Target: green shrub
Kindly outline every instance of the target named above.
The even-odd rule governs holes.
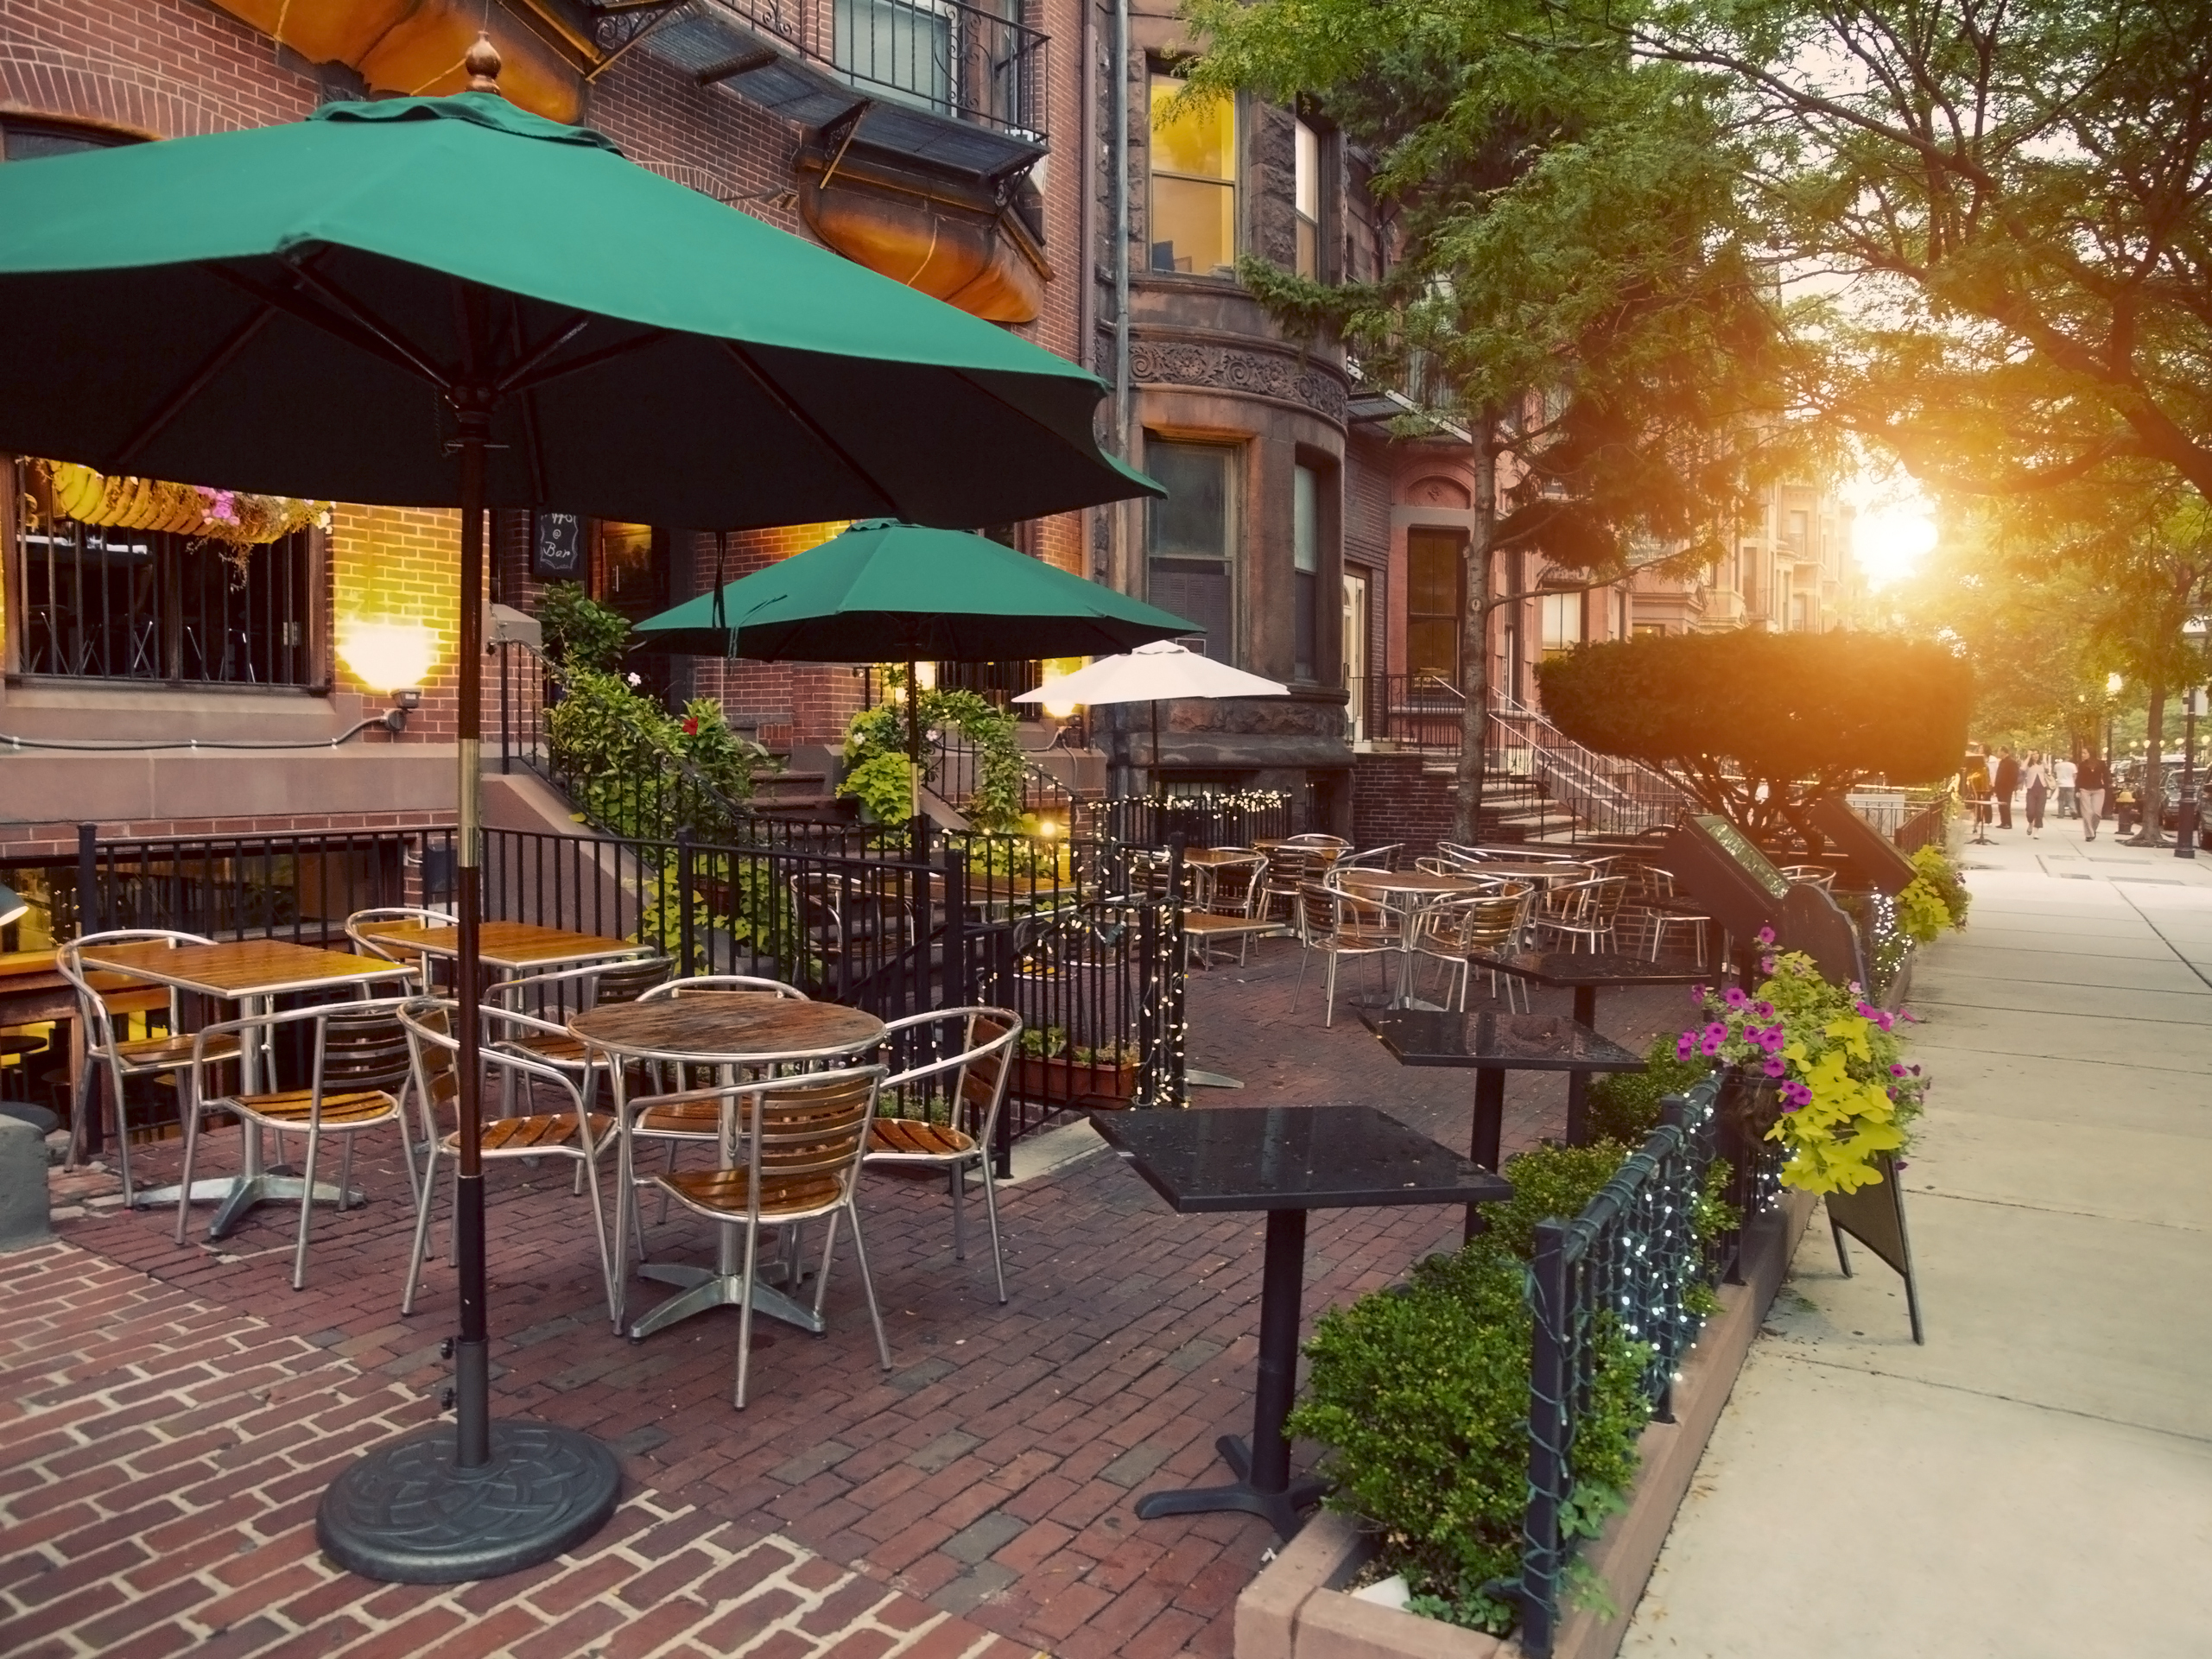
[[[1588,1092],[1588,1106],[1594,1134],[1637,1146],[1659,1124],[1659,1101],[1667,1095],[1684,1092],[1712,1068],[1704,1060],[1683,1061],[1676,1057],[1675,1038],[1664,1035],[1655,1039],[1646,1054],[1646,1069],[1641,1073],[1608,1073],[1593,1078]]]
[[[1483,1591],[1485,1583],[1516,1574],[1527,1498],[1528,1410],[1531,1337],[1526,1267],[1538,1220],[1575,1216],[1618,1171],[1630,1148],[1608,1141],[1587,1148],[1542,1147],[1507,1161],[1514,1197],[1483,1207],[1488,1230],[1457,1253],[1420,1263],[1408,1282],[1322,1315],[1306,1349],[1311,1363],[1307,1394],[1290,1419],[1290,1432],[1324,1446],[1323,1472],[1337,1483],[1329,1506],[1361,1516],[1379,1529],[1385,1562],[1409,1580],[1416,1611],[1455,1623],[1501,1632],[1511,1625],[1515,1608]],[[1648,1413],[1638,1384],[1650,1353],[1607,1321],[1598,1329],[1596,1379],[1587,1409],[1578,1420],[1573,1456],[1575,1485],[1562,1522],[1569,1536],[1592,1536],[1622,1498],[1636,1469],[1636,1440]],[[1702,1217],[1716,1232],[1724,1212]]]
[[[618,667],[626,650],[631,624],[618,612],[591,599],[578,582],[560,582],[550,585],[538,604],[537,618],[542,627],[545,654],[556,666],[611,672]]]
[[[1900,911],[1905,911],[1908,896],[1923,888],[1940,902],[1951,928],[1964,928],[1971,898],[1956,869],[1941,849],[1930,844],[1917,850],[1910,857],[1917,877],[1899,895]]]

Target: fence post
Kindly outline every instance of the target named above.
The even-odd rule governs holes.
[[[500,770],[503,776],[510,773],[513,745],[510,688],[511,674],[512,651],[504,641],[496,648],[499,654],[501,757]]]
[[[948,838],[942,852],[945,893],[945,926],[940,978],[940,1007],[966,1006],[977,999],[971,994],[970,969],[967,956],[966,883],[967,873],[962,849]],[[926,892],[916,907],[917,912],[926,915]],[[919,878],[925,885],[929,878],[925,867]]]
[[[78,826],[78,932],[80,937],[101,931],[100,907],[98,885],[97,824],[81,822]]]
[[[1531,1287],[1531,1370],[1528,1418],[1530,1428],[1529,1503],[1526,1514],[1519,1589],[1522,1605],[1521,1650],[1532,1659],[1549,1659],[1554,1641],[1562,1568],[1558,1515],[1568,1477],[1568,1346],[1569,1339],[1567,1224],[1550,1219],[1535,1225]]]
[[[679,933],[680,959],[676,976],[688,978],[694,973],[694,908],[692,901],[694,875],[694,832],[687,826],[675,832],[677,870],[676,900],[680,909]]]
[[[1169,836],[1167,874],[1168,903],[1161,966],[1165,982],[1164,1042],[1169,1103],[1180,1107],[1187,1103],[1186,1074],[1186,949],[1182,891],[1186,845],[1186,835],[1179,829]]]

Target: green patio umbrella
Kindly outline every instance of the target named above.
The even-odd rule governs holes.
[[[828,541],[709,592],[637,625],[644,649],[776,661],[906,662],[910,687],[918,661],[979,662],[1115,654],[1147,643],[1202,631],[1201,626],[1053,567],[983,536],[883,520],[857,523]],[[909,757],[918,767],[921,757],[917,700],[909,697]]]
[[[467,57],[472,90],[455,97],[326,105],[307,122],[0,166],[0,446],[124,473],[304,497],[460,508],[459,996],[477,998],[484,507],[535,505],[658,524],[745,528],[884,513],[948,525],[1003,522],[1157,490],[1098,451],[1091,427],[1100,383],[1074,364],[625,161],[604,136],[518,111],[497,94],[498,54],[481,39]],[[461,1020],[457,1431],[396,1442],[354,1465],[326,1495],[318,1529],[330,1553],[356,1571],[428,1582],[483,1577],[548,1558],[589,1535],[612,1510],[618,1483],[613,1459],[590,1438],[542,1423],[490,1421],[477,1022]]]

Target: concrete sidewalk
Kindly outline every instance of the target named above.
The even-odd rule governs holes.
[[[1841,1277],[1826,1227],[1816,1219],[1711,1444],[1621,1651],[1638,1659],[1876,1656],[2203,1656],[2212,1643],[2212,856],[2188,862],[2057,823],[2032,842],[2019,829],[1965,852],[1974,907],[1968,928],[1921,954],[1911,1007],[1924,1016],[1914,1052],[1938,1079],[1905,1181],[1929,1343],[1914,1347],[1896,1276],[1854,1247],[1855,1280]]]

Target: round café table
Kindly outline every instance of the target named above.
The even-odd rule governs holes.
[[[617,1227],[627,1225],[630,1206],[635,1203],[631,1124],[626,1104],[625,1061],[640,1060],[717,1068],[728,1081],[736,1072],[836,1061],[873,1048],[887,1035],[884,1023],[863,1010],[835,1004],[799,1000],[763,992],[713,991],[659,997],[649,1001],[606,1004],[580,1012],[568,1022],[569,1031],[589,1048],[608,1057],[620,1143]],[[736,1227],[720,1227],[716,1265],[711,1270],[688,1263],[641,1262],[639,1276],[681,1288],[627,1327],[633,1341],[707,1308],[739,1305],[745,1293]],[[782,1291],[755,1280],[751,1298],[754,1310],[819,1334],[825,1324],[811,1309]]]
[[[1480,892],[1486,877],[1472,875],[1462,877],[1434,876],[1423,872],[1397,872],[1358,869],[1332,873],[1328,883],[1362,898],[1369,898],[1401,915],[1398,948],[1399,962],[1396,988],[1387,1007],[1397,1009],[1415,1005],[1410,991],[1410,970],[1419,911],[1425,903]]]

